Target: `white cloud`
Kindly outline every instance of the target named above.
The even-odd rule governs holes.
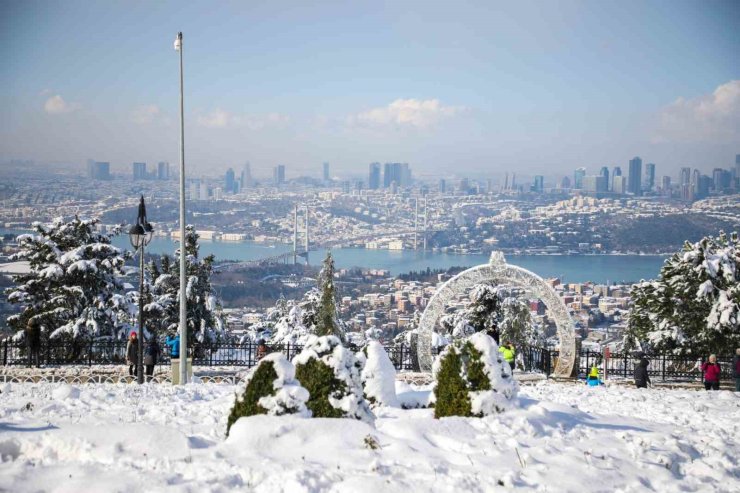
[[[288,116],[278,113],[270,113],[263,115],[250,115],[242,114],[240,115],[229,112],[220,108],[217,108],[209,113],[197,116],[197,121],[199,125],[210,128],[222,128],[245,127],[252,130],[257,130],[269,127],[278,127],[283,126],[291,120]]]
[[[48,98],[44,104],[44,109],[47,113],[52,114],[59,114],[66,113],[74,111],[80,107],[77,103],[69,103],[64,100],[61,96],[57,94]]]
[[[442,120],[458,115],[466,109],[461,106],[443,106],[438,99],[425,100],[411,99],[398,99],[384,107],[374,108],[349,117],[348,121],[351,125],[368,126],[387,126],[428,127],[436,124]]]
[[[658,116],[658,122],[652,138],[654,143],[677,141],[695,142],[700,141],[714,142],[737,141],[740,137],[740,80],[733,80],[717,87],[711,94],[707,94],[691,99],[679,98],[661,110]]]
[[[139,125],[143,125],[151,123],[161,115],[161,109],[156,105],[143,105],[135,108],[131,113],[131,121]]]

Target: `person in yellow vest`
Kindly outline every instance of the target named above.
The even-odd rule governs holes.
[[[512,372],[514,371],[515,361],[515,357],[516,353],[513,345],[510,341],[506,341],[506,343],[498,348],[500,353],[501,352],[504,359],[509,365]]]
[[[587,384],[590,386],[597,386],[601,384],[601,382],[599,376],[599,371],[596,365],[593,365],[587,377]]]

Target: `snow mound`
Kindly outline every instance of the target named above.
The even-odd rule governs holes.
[[[72,400],[80,398],[80,391],[77,387],[65,384],[63,384],[53,390],[52,395],[53,399],[58,400],[63,400],[68,399]]]
[[[361,375],[362,384],[364,389],[364,394],[372,406],[380,406],[401,407],[396,395],[395,388],[395,383],[396,371],[390,359],[381,344],[376,341],[370,341],[366,347],[358,354],[358,358],[364,363]]]

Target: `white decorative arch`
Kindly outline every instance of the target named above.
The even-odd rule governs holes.
[[[555,322],[560,343],[559,357],[554,372],[554,377],[570,377],[574,368],[576,356],[575,327],[564,303],[552,288],[540,277],[530,271],[517,266],[507,264],[503,254],[499,252],[492,252],[489,263],[468,269],[453,277],[441,286],[431,298],[420,320],[417,353],[419,368],[423,371],[431,371],[433,362],[432,345],[432,333],[438,320],[444,313],[449,302],[459,295],[464,293],[475,285],[481,283],[509,284],[524,288],[532,293],[544,302]]]

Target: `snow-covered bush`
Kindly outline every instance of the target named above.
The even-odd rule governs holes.
[[[227,427],[227,436],[231,427],[239,418],[261,414],[276,415],[295,414],[306,417],[311,416],[305,405],[309,397],[308,391],[295,379],[295,368],[282,353],[273,353],[264,357],[248,378],[245,389],[241,397],[238,396],[228,418]]]
[[[646,342],[658,350],[672,350],[704,354],[726,352],[740,345],[740,243],[736,232],[729,235],[721,233],[717,238],[707,237],[694,244],[686,243],[682,251],[675,254],[666,261],[657,280],[641,282],[633,287],[631,292],[632,304],[626,341],[630,345]]]
[[[358,354],[358,360],[362,363],[361,379],[365,397],[371,407],[384,406],[399,407],[400,405],[396,395],[395,386],[395,381],[396,371],[391,361],[383,347],[378,341],[371,341]]]
[[[126,310],[126,304],[121,302],[122,283],[118,280],[128,254],[110,244],[111,236],[96,233],[97,220],[85,220],[75,217],[70,222],[58,217],[49,225],[34,223],[35,234],[25,234],[18,237],[20,251],[13,256],[13,260],[27,260],[30,265],[30,272],[13,277],[16,285],[6,290],[9,302],[21,305],[21,313],[8,318],[8,324],[20,333],[30,321],[39,325],[43,334],[53,337],[65,336],[71,339],[86,337],[115,337],[120,328],[118,323],[119,311]]]
[[[352,351],[342,345],[340,340],[334,336],[315,336],[309,339],[302,352],[293,359],[296,370],[296,379],[309,391],[309,399],[306,405],[314,417],[344,417],[358,419],[371,423],[374,418],[364,397],[360,374],[361,366]]]
[[[433,367],[435,382],[434,394],[435,400],[435,418],[449,416],[473,416],[480,417],[502,412],[511,406],[512,402],[518,391],[518,387],[512,376],[510,368],[504,361],[494,340],[483,333],[476,333],[468,339],[455,341],[444,350],[435,361]]]

